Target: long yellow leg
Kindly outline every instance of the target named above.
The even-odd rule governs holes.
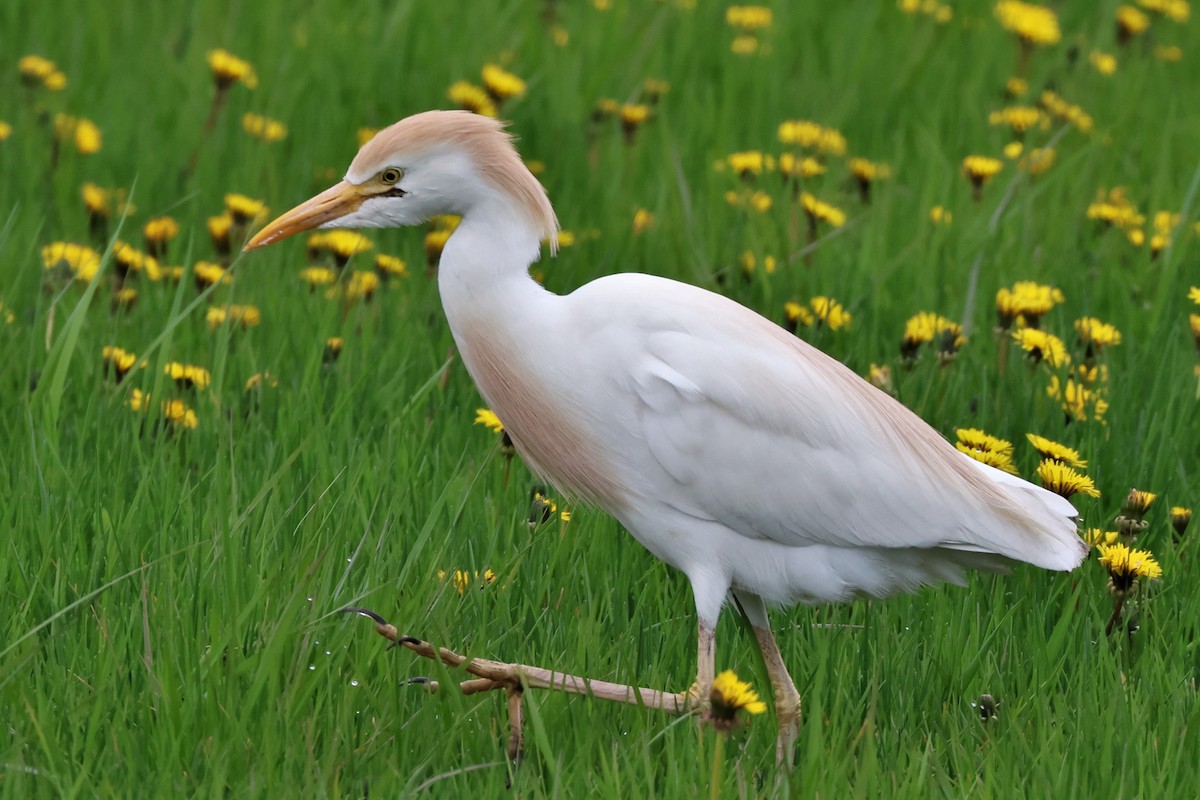
[[[765,604],[759,596],[743,592],[735,592],[738,602],[751,624],[771,682],[779,730],[777,741],[777,762],[791,766],[801,717],[801,698],[788,671],[769,623]]]
[[[715,629],[701,620],[698,627],[697,679],[687,693],[688,709],[705,715],[711,707],[711,699],[712,689],[715,678]]]

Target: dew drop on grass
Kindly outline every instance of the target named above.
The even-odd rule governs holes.
[[[359,685],[359,681],[357,679],[353,679],[349,682],[351,686],[356,687]]]
[[[313,671],[316,669],[315,665],[311,665],[307,668],[311,671]]]

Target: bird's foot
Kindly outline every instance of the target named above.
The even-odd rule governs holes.
[[[405,635],[375,612],[362,608],[352,607],[341,611],[369,617],[375,622],[376,631],[398,647],[403,647],[416,654],[440,662],[450,668],[461,668],[474,678],[459,682],[459,689],[466,695],[504,689],[507,695],[510,729],[508,752],[512,761],[518,761],[523,753],[523,692],[529,689],[546,689],[652,708],[676,715],[695,708],[706,714],[711,705],[709,693],[695,686],[687,692],[677,694],[590,679],[543,668],[468,657],[411,636]],[[437,691],[438,685],[436,681],[425,678],[413,682],[424,684],[427,691]]]
[[[695,715],[699,721],[706,720],[711,712],[712,702],[712,685],[704,686],[698,681],[692,684],[689,689],[679,695],[681,706],[686,712]]]
[[[776,710],[779,726],[776,750],[776,763],[790,768],[794,765],[795,746],[798,736],[801,719],[801,702],[799,696],[795,696],[793,700],[777,703]]]

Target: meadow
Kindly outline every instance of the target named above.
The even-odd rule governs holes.
[[[1051,14],[988,2],[785,3],[750,9],[696,0],[454,3],[202,2],[187,5],[16,0],[0,7],[0,547],[0,797],[776,796],[1193,797],[1200,777],[1200,571],[1184,512],[1200,501],[1200,212],[1199,30],[1185,3],[1053,3]],[[302,237],[242,257],[240,243],[266,221],[338,180],[364,136],[413,112],[466,104],[509,120],[565,228],[558,254],[534,265],[547,288],[563,293],[611,271],[640,271],[680,278],[726,294],[783,324],[892,393],[953,441],[1070,493],[1087,537],[1149,551],[1162,571],[1113,577],[1100,549],[1072,574],[1026,568],[890,599],[776,610],[773,625],[805,706],[794,771],[777,769],[770,710],[725,735],[689,719],[562,694],[526,692],[526,758],[517,770],[505,761],[505,698],[452,691],[462,674],[395,648],[342,607],[367,606],[407,633],[463,653],[679,692],[695,677],[695,620],[688,582],[648,554],[611,519],[542,485],[476,415],[483,402],[458,360],[436,295],[436,251],[450,223],[308,243]],[[717,663],[770,694],[751,632],[727,609],[717,634]],[[1047,469],[1027,433],[1078,451],[1071,473]],[[411,678],[439,680],[433,695]]]

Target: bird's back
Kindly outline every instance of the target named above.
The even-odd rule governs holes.
[[[793,548],[822,547],[945,550],[966,554],[992,554],[1053,569],[1073,569],[1087,552],[1074,524],[1075,509],[1062,497],[969,459],[902,404],[873,387],[838,362],[759,315],[722,296],[685,284],[645,275],[625,274],[599,279],[563,299],[577,337],[567,344],[583,391],[576,396],[585,427],[605,430],[618,470],[645,503],[685,519],[725,526],[746,541],[759,540]]]

